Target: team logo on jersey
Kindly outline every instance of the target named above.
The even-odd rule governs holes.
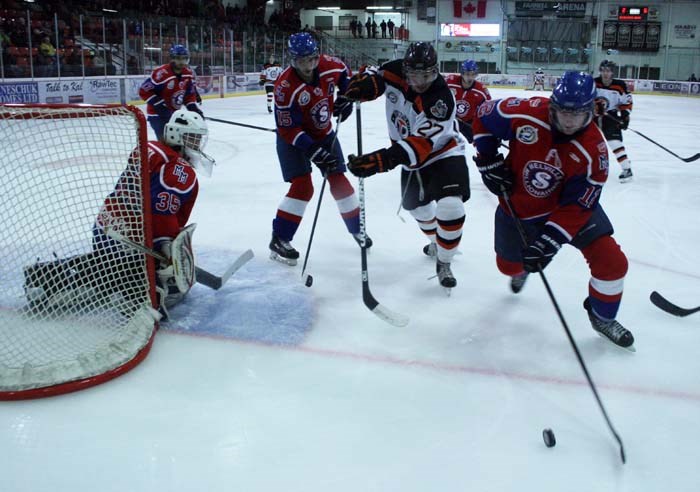
[[[528,145],[536,143],[538,140],[538,129],[534,127],[529,125],[524,125],[526,126],[519,127],[516,132],[516,139],[521,142]]]
[[[310,101],[311,98],[309,93],[306,91],[302,91],[302,92],[299,97],[299,104],[303,106],[303,105],[307,105]]]
[[[156,78],[160,79],[161,78],[167,74],[167,70],[165,69],[161,69],[156,72]]]
[[[390,119],[392,123],[395,127],[398,133],[401,137],[403,139],[407,138],[411,133],[410,123],[406,115],[395,109],[392,114]]]
[[[470,105],[467,101],[461,100],[459,100],[456,105],[456,110],[457,116],[461,117],[466,115],[469,111],[470,107]]]
[[[607,155],[599,155],[599,170],[607,172],[609,164],[609,161]]]
[[[181,107],[184,101],[184,95],[185,97],[184,91],[177,91],[179,92],[174,93],[171,100],[172,102],[173,107],[177,108]]]
[[[174,84],[175,84],[174,80],[171,80],[167,85],[167,89],[171,89],[170,90],[174,88]]]
[[[323,95],[322,91],[320,87],[315,87],[313,91],[314,95],[318,96],[319,97]]]
[[[276,87],[275,90],[275,97],[278,102],[284,102],[285,98],[285,97],[282,84],[281,85]]]
[[[559,183],[563,180],[564,174],[561,169],[559,169],[553,165],[539,161],[529,161],[525,166],[522,173],[523,177],[523,183],[526,190],[531,196],[538,198],[546,198],[558,187]]]
[[[562,164],[557,151],[556,149],[550,149],[545,159],[545,161],[549,163],[553,163],[557,168],[561,168]]]
[[[438,100],[430,109],[430,113],[434,116],[439,119],[443,119],[447,116],[448,106],[442,100]]]
[[[602,142],[598,144],[597,149],[599,153],[607,154],[607,147],[605,142]]]
[[[394,104],[397,103],[398,99],[398,96],[393,92],[389,92],[386,94],[387,100],[388,98],[390,102]]]
[[[185,81],[180,81],[179,83],[179,87],[182,89],[184,89],[185,85]]]
[[[178,183],[184,184],[187,183],[187,182],[189,175],[186,171],[184,165],[178,164],[179,165],[175,165],[175,167],[173,171],[173,175],[178,178],[177,179]]]
[[[330,119],[330,113],[329,109],[328,100],[325,98],[315,104],[310,111],[310,114],[315,127],[319,129],[324,129],[328,126]]]

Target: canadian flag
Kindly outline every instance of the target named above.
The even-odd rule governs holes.
[[[482,18],[486,17],[486,8],[487,0],[478,0],[477,5],[477,16],[478,18]]]
[[[456,17],[462,17],[462,0],[453,0],[453,16]]]
[[[476,8],[470,0],[463,6],[462,0],[453,0],[453,17],[462,17],[463,13],[465,13],[469,16],[471,16],[475,13],[478,18],[482,18],[486,17],[486,10],[487,0],[479,0],[475,3],[477,4]]]

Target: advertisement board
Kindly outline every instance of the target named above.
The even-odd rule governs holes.
[[[0,83],[0,103],[12,103],[17,104],[38,103],[40,102],[38,84],[35,82],[13,82],[11,83]]]

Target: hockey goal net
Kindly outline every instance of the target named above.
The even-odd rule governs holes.
[[[147,356],[159,316],[154,309],[153,262],[145,256],[116,243],[104,235],[104,224],[108,223],[140,244],[151,246],[149,213],[145,118],[138,109],[126,106],[46,105],[0,105],[0,139],[2,143],[0,191],[3,210],[0,221],[0,399],[32,398],[68,392],[104,382],[130,369]]]

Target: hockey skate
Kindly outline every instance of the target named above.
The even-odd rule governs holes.
[[[423,253],[429,257],[434,258],[437,256],[437,244],[432,242],[423,247]]]
[[[619,176],[619,180],[621,183],[625,183],[631,181],[633,178],[633,174],[631,169],[623,169],[621,174]]]
[[[269,245],[270,251],[270,259],[272,259],[291,266],[295,266],[299,257],[299,252],[293,248],[289,242],[283,240],[273,233],[271,241]]]
[[[355,233],[357,234],[352,234],[353,237],[359,246],[362,247],[362,239],[360,233]],[[372,247],[373,243],[372,239],[367,235],[366,236],[366,249],[368,250]]]
[[[529,274],[524,272],[523,274],[512,276],[510,282],[510,287],[512,292],[516,294],[520,292],[523,288],[526,282],[527,278]]]
[[[270,112],[270,115],[273,111],[271,107],[271,106],[268,105],[267,108],[269,114]]]
[[[442,262],[438,259],[436,262],[436,270],[437,276],[441,286],[445,288],[449,297],[450,293],[450,289],[454,288],[458,284],[452,272],[450,267],[450,263],[446,263]]]
[[[634,339],[632,333],[615,320],[604,320],[596,316],[593,312],[588,297],[584,302],[584,307],[588,314],[589,319],[594,330],[601,336],[606,338],[617,346],[634,352],[635,348],[633,347]]]

